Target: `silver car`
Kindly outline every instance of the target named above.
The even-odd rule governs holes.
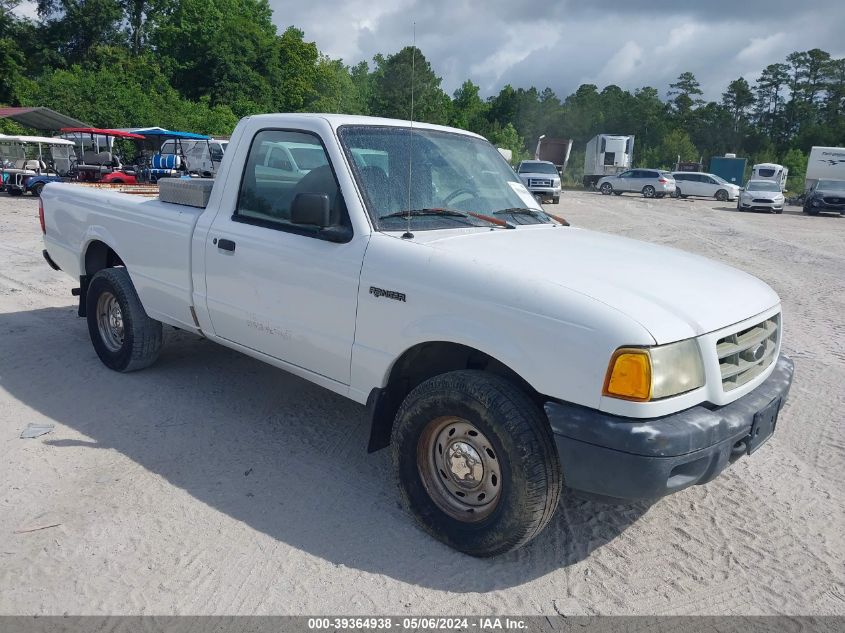
[[[734,200],[739,196],[740,186],[728,182],[714,174],[699,172],[673,172],[676,183],[675,197],[700,196],[714,198],[720,201]]]
[[[676,186],[675,180],[670,172],[656,169],[632,169],[613,176],[606,176],[598,181],[597,187],[602,194],[607,195],[613,194],[620,195],[625,192],[633,192],[642,194],[645,198],[660,198],[674,193]]]
[[[517,172],[523,183],[534,196],[542,202],[548,200],[557,205],[562,191],[560,175],[555,165],[549,161],[531,160],[525,160],[518,165]]]
[[[779,183],[771,180],[751,180],[746,183],[745,187],[741,192],[737,200],[737,210],[764,210],[778,214],[782,213],[785,201],[784,196],[780,189]]]

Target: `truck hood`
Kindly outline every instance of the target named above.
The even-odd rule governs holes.
[[[748,274],[723,264],[676,249],[603,233],[569,227],[533,226],[510,230],[454,233],[448,236],[439,231],[418,232],[418,238],[436,251],[444,251],[466,260],[468,265],[486,270],[497,269],[504,275],[516,275],[519,283],[552,284],[589,297],[622,312],[643,326],[659,345],[715,331],[754,316],[778,304],[780,298],[767,284]]]

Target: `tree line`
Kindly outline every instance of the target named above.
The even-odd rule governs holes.
[[[12,12],[20,0],[0,0],[0,105],[44,105],[97,126],[120,127],[155,125],[212,134],[229,134],[240,117],[261,112],[334,112],[406,118],[410,117],[411,68],[414,64],[415,119],[469,129],[514,152],[516,158],[527,157],[540,134],[574,139],[574,149],[567,176],[572,183],[580,180],[585,142],[598,133],[636,134],[635,161],[638,166],[672,168],[676,160],[709,162],[710,157],[732,152],[756,162],[779,162],[790,168],[792,189],[801,186],[808,151],[812,145],[845,146],[845,61],[819,49],[796,52],[763,68],[753,84],[741,77],[731,81],[718,101],[703,101],[701,87],[693,74],[685,71],[664,92],[650,85],[631,91],[615,86],[582,85],[572,94],[562,98],[549,89],[503,87],[496,95],[482,99],[479,86],[468,80],[449,97],[423,51],[410,47],[351,66],[325,55],[295,26],[278,32],[267,0],[38,0],[36,19],[22,19]],[[14,130],[14,124],[0,121],[0,132]]]

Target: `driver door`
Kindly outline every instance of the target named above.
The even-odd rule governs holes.
[[[245,158],[243,172],[229,171],[231,184],[237,187],[237,194],[225,198],[208,231],[205,246],[205,271],[207,311],[216,336],[346,385],[350,382],[350,364],[355,328],[359,276],[368,236],[353,233],[340,187],[328,157],[325,165],[311,170],[301,170],[296,179],[283,165],[266,166],[268,150],[290,141],[325,153],[323,141],[316,132],[264,129],[254,134]],[[344,242],[330,241],[314,228],[293,223],[290,214],[292,200],[300,193],[323,194],[329,197],[331,224],[347,228],[349,239]]]

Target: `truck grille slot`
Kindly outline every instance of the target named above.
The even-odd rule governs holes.
[[[772,200],[768,199],[758,198],[753,199],[754,204],[755,203],[764,203],[769,204],[773,202]]]
[[[543,179],[529,178],[529,186],[534,187],[551,187],[553,182],[549,179]]]
[[[771,365],[775,358],[778,342],[780,315],[776,315],[756,325],[719,339],[716,346],[720,367],[723,389],[726,393],[745,384],[760,374]]]

